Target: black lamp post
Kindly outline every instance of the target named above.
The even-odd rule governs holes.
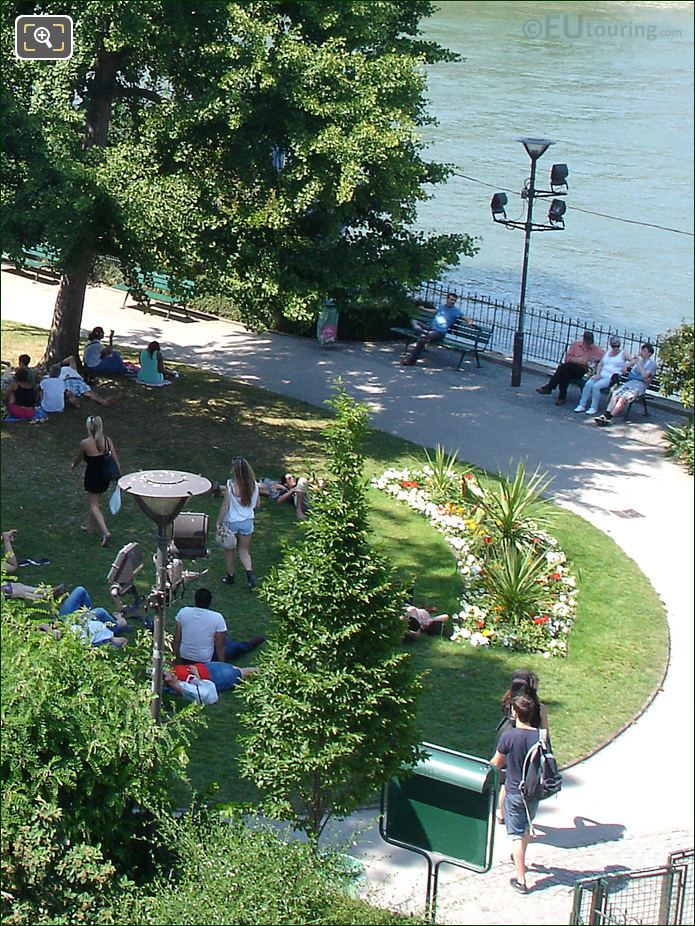
[[[526,219],[522,222],[507,219],[504,207],[507,203],[506,193],[497,193],[492,197],[491,206],[493,220],[508,227],[525,229],[524,251],[517,323],[513,344],[511,387],[520,387],[524,347],[525,303],[531,231],[560,230],[564,228],[564,214],[567,207],[562,200],[553,199],[546,224],[533,222],[533,209],[535,199],[566,195],[568,170],[566,165],[553,165],[551,173],[551,190],[536,190],[536,171],[537,161],[554,142],[546,139],[528,138],[517,139],[523,144],[531,162],[530,176],[524,187],[521,195],[527,202]]]
[[[213,487],[207,478],[183,472],[170,470],[156,470],[139,472],[122,476],[117,483],[122,492],[132,496],[145,514],[156,523],[158,529],[156,563],[156,578],[154,592],[155,619],[153,633],[152,678],[152,691],[154,695],[151,704],[152,719],[158,724],[160,718],[163,675],[164,628],[167,579],[167,528],[181,511],[189,498],[206,493]]]

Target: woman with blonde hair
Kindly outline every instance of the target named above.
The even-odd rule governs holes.
[[[88,500],[88,514],[83,530],[92,534],[97,527],[102,533],[102,546],[107,546],[111,537],[99,506],[100,497],[108,488],[110,480],[106,474],[106,456],[109,452],[120,469],[120,463],[113,442],[104,434],[103,423],[100,416],[89,416],[86,420],[88,436],[80,442],[77,454],[70,467],[72,471],[84,460],[86,466],[84,478],[84,487]]]
[[[253,590],[258,585],[252,569],[252,563],[249,550],[252,535],[254,531],[254,516],[259,504],[259,492],[254,473],[248,462],[243,458],[234,458],[232,465],[231,478],[227,481],[223,497],[223,501],[217,520],[217,538],[223,550],[226,567],[226,574],[221,581],[230,586],[234,581],[234,563],[237,553],[246,573],[249,590]]]

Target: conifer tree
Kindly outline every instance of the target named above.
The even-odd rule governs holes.
[[[415,708],[421,685],[413,669],[411,656],[402,651],[402,596],[386,558],[369,543],[368,511],[361,448],[367,429],[367,409],[350,398],[338,383],[335,397],[329,402],[337,416],[327,429],[326,440],[330,477],[325,487],[314,494],[309,518],[303,523],[303,540],[286,549],[282,560],[269,576],[262,590],[274,616],[273,633],[261,662],[262,671],[244,684],[243,695],[246,705],[242,774],[256,783],[267,795],[263,809],[272,816],[289,819],[317,840],[330,816],[345,817],[404,764],[416,757]]]

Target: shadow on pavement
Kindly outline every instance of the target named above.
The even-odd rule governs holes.
[[[604,824],[578,815],[574,820],[574,828],[563,828],[553,827],[540,823],[533,823],[537,834],[533,840],[533,844],[545,844],[560,848],[571,849],[586,847],[599,843],[617,841],[623,838],[626,829],[625,825],[612,823]]]

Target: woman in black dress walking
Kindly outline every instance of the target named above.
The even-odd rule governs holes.
[[[97,527],[102,533],[102,547],[107,546],[111,536],[99,506],[100,497],[108,488],[109,480],[105,474],[105,456],[108,449],[120,469],[120,463],[113,442],[104,434],[101,416],[89,416],[86,421],[88,436],[80,442],[78,452],[70,467],[73,471],[84,459],[86,466],[84,480],[84,488],[87,494],[89,508],[86,522],[83,528],[87,533],[93,533]]]

